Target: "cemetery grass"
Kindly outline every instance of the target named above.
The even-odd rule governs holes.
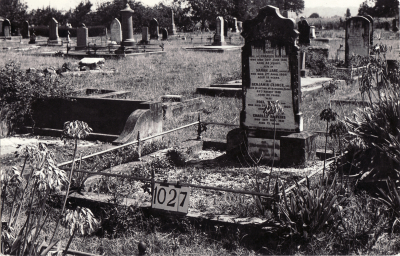
[[[239,52],[233,52],[225,54],[200,53],[186,52],[180,48],[187,43],[166,44],[167,56],[159,57],[114,60],[106,61],[106,67],[114,67],[120,72],[115,75],[98,76],[66,78],[78,89],[87,87],[104,89],[131,90],[135,92],[134,99],[147,100],[156,100],[163,94],[181,94],[188,98],[201,96],[194,94],[196,87],[207,86],[214,82],[223,82],[227,80],[240,79],[241,61]],[[279,253],[279,251],[268,251],[268,249],[252,249],[252,245],[243,243],[242,237],[229,237],[230,241],[221,239],[216,235],[217,231],[212,231],[210,236],[186,223],[181,223],[174,228],[165,230],[154,218],[137,223],[138,229],[114,239],[95,237],[77,237],[70,248],[88,252],[110,255],[131,255],[137,253],[137,241],[145,241],[153,255],[169,255],[191,253],[228,255],[234,251],[237,255],[250,255],[272,253]],[[333,96],[325,91],[313,97],[303,97],[302,110],[304,117],[305,130],[316,131],[324,131],[326,124],[320,120],[319,115],[322,109],[332,107],[339,115],[340,119],[351,116],[356,107],[352,105],[331,105],[329,100],[358,90],[358,84],[353,84],[340,87]],[[205,107],[201,112],[202,120],[222,123],[239,124],[239,115],[241,108],[241,100],[236,98],[210,97],[203,96]],[[24,68],[45,68],[50,66],[59,67],[65,62],[77,60],[57,58],[48,58],[25,56],[18,54],[13,55],[0,53],[5,58],[1,58],[0,62],[10,58],[21,62]],[[165,137],[166,146],[178,146],[182,138],[196,138],[196,127],[191,127]],[[385,253],[396,250],[397,235],[389,237],[383,237],[375,250],[363,251],[363,254],[370,253]],[[164,130],[168,130],[197,120],[197,113],[189,113],[177,118],[165,121]],[[215,139],[226,139],[226,134],[231,128],[215,126],[209,126],[203,137]],[[226,207],[229,211],[243,212],[243,209],[231,209],[241,199],[228,196],[222,199],[227,202]],[[172,170],[177,175],[188,176],[199,170],[189,168]],[[205,178],[211,174],[207,171],[201,171],[198,175]],[[318,254],[325,254],[331,252],[329,248],[325,250],[321,248]],[[197,201],[197,207],[208,207],[206,203]],[[184,225],[187,232],[178,232]],[[229,169],[216,172],[218,173],[229,172]],[[302,255],[302,250],[300,246],[297,253]],[[323,138],[319,142],[321,147],[324,143]],[[66,241],[67,235],[60,236]],[[239,171],[238,179],[243,179]],[[82,156],[88,151],[83,150]],[[331,141],[331,147],[336,146]],[[224,203],[219,205],[224,208]],[[314,240],[315,245],[319,242]]]

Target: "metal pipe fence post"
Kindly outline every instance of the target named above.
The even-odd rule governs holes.
[[[197,136],[197,140],[201,140],[202,138],[201,134],[202,130],[201,125],[201,117],[199,112],[198,117],[198,123],[199,121],[198,126],[197,134],[198,132]]]
[[[141,161],[141,150],[140,135],[140,131],[138,131],[137,142],[138,140],[138,149],[137,147],[138,155],[138,160]]]
[[[152,199],[152,203],[154,199],[153,197],[154,195],[155,177],[155,172],[153,168],[151,171],[151,193],[152,197],[151,197]]]

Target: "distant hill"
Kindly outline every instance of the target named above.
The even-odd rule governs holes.
[[[346,13],[347,8],[349,8],[352,16],[356,16],[358,13],[358,6],[338,7],[327,7],[319,6],[321,7],[317,7],[305,8],[302,14],[298,15],[300,16],[304,16],[308,18],[312,13],[317,13],[322,17],[331,17],[336,15],[339,16],[344,17],[345,11]]]

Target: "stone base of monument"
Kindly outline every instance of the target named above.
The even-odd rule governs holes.
[[[224,41],[222,42],[214,42],[213,41],[212,46],[224,46],[228,44]]]
[[[245,157],[249,154],[259,159],[262,155],[261,163],[267,163],[272,161],[272,150],[275,159],[274,164],[284,167],[304,164],[308,161],[314,160],[316,157],[316,140],[317,134],[315,133],[305,131],[296,133],[280,132],[276,132],[275,139],[275,148],[273,152],[274,131],[259,131],[246,133],[243,129],[237,128],[227,133],[227,144],[226,148],[227,154],[235,157]]]
[[[86,48],[86,46],[77,46],[74,48],[76,51],[81,50],[85,50]]]
[[[150,40],[146,41],[147,40],[140,40],[138,43],[138,45],[146,45],[150,44]]]
[[[60,39],[57,39],[53,40],[48,40],[48,45],[57,45],[58,46],[63,44],[62,40]]]
[[[199,51],[216,52],[223,53],[227,51],[234,51],[239,50],[243,47],[239,45],[219,45],[221,46],[215,45],[205,45],[203,46],[198,46],[186,48],[184,49],[191,51]]]

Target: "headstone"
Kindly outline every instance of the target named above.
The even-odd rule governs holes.
[[[30,37],[29,45],[30,44],[36,44],[36,36],[35,31],[33,31]]]
[[[307,21],[304,16],[301,16],[300,20],[298,23],[299,37],[299,45],[303,45],[308,46],[310,43],[310,27]]]
[[[242,76],[243,104],[240,116],[240,124],[243,138],[248,152],[261,155],[266,159],[279,161],[281,165],[303,164],[315,156],[315,139],[316,135],[308,132],[303,132],[302,115],[300,111],[301,91],[299,72],[299,58],[298,53],[299,49],[296,45],[296,40],[298,33],[295,29],[295,23],[293,19],[285,18],[281,15],[278,8],[270,6],[260,9],[258,16],[253,19],[244,22],[242,35],[245,39],[245,44],[242,49]],[[278,105],[282,106],[283,112],[278,113],[274,116],[266,113],[266,106]],[[232,134],[238,134],[237,130],[232,130],[227,136],[229,148],[231,148],[230,138],[236,137]],[[237,138],[232,141],[237,142]]]
[[[0,17],[0,35],[3,35],[3,25],[4,19]]]
[[[111,41],[113,41],[117,43],[118,44],[120,44],[122,40],[122,37],[121,24],[117,18],[115,18],[111,23],[110,27],[111,31]]]
[[[174,13],[172,9],[171,12],[171,26],[169,28],[169,33],[170,35],[174,35],[176,34],[176,30],[174,20]]]
[[[133,35],[133,25],[132,16],[134,12],[130,7],[128,3],[127,3],[125,8],[124,9],[120,11],[122,19],[121,25],[122,29],[122,36],[121,47],[116,50],[115,53],[119,54],[126,53],[130,53],[134,50],[128,50],[124,48],[128,47],[133,46],[135,45],[135,41]]]
[[[227,38],[228,36],[228,32],[229,24],[227,20],[225,18],[224,23],[224,30],[223,28],[224,33],[224,37]]]
[[[398,25],[399,23],[397,19],[395,19],[397,18],[393,19],[392,24],[392,30],[393,32],[397,32],[399,29]]]
[[[243,28],[243,22],[241,21],[237,21],[237,25],[239,32],[242,32]]]
[[[168,38],[168,33],[167,29],[163,28],[161,28],[160,31],[162,35],[162,40],[167,40]]]
[[[157,19],[153,18],[150,22],[149,27],[150,39],[153,40],[151,39],[158,40],[159,38],[159,25]]]
[[[58,21],[54,18],[53,17],[50,21],[49,26],[49,44],[60,44],[61,42],[61,41],[58,34]]]
[[[9,20],[7,19],[5,19],[3,23],[3,29],[4,37],[7,38],[11,38],[11,24]]]
[[[314,39],[315,37],[316,39],[315,30],[315,26],[310,26],[310,38]]]
[[[238,27],[237,17],[236,19],[234,16],[233,20],[233,24],[232,33],[236,33],[239,32]]]
[[[71,41],[70,36],[71,34],[69,30],[67,32],[67,43],[70,43]]]
[[[369,20],[370,24],[369,29],[370,27],[369,31],[370,37],[370,45],[373,46],[373,39],[374,25],[374,21],[372,17],[373,16],[367,15],[363,15],[363,17],[367,18]]]
[[[22,34],[23,38],[30,38],[29,26],[29,22],[28,21],[24,21],[22,25],[23,26],[22,30]]]
[[[370,34],[369,36],[370,27],[369,29],[370,23],[367,18],[359,16],[349,18],[346,22],[345,43],[345,60],[346,66],[349,66],[351,57],[353,54],[362,56],[364,57],[369,56],[370,40]]]
[[[225,45],[224,30],[224,21],[222,17],[220,16],[219,15],[216,19],[216,32],[215,32],[213,45],[222,46],[220,45]]]
[[[390,26],[389,22],[385,22],[384,25],[385,31],[389,31],[390,30]]]
[[[75,50],[85,50],[88,45],[88,28],[84,25],[86,24],[82,24],[82,26],[78,28],[77,29],[77,45],[75,48]]]
[[[141,43],[144,44],[148,44],[149,42],[149,31],[148,27],[142,27],[142,38]]]

